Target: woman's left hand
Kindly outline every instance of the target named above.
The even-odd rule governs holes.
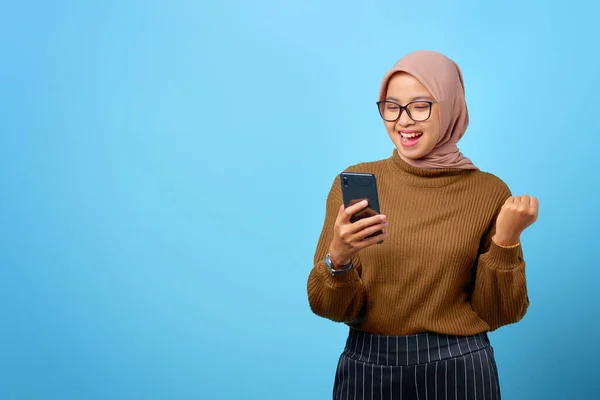
[[[537,198],[533,196],[524,195],[522,196],[513,196],[507,199],[501,209],[496,221],[496,232],[492,240],[497,244],[503,246],[509,246],[519,243],[521,233],[528,227],[537,221],[539,204]]]

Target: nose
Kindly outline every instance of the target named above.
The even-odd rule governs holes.
[[[408,115],[407,110],[403,109],[402,111],[401,109],[401,114],[397,121],[398,125],[403,126],[403,127],[408,126],[414,124],[414,122]]]

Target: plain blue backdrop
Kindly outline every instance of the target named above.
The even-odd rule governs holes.
[[[0,399],[330,399],[335,368],[348,329],[311,314],[306,297],[306,282],[324,215],[326,194],[335,175],[350,164],[389,157],[393,149],[374,105],[383,73],[407,52],[423,48],[441,51],[455,60],[463,70],[472,122],[459,148],[482,169],[497,174],[515,193],[536,195],[540,201],[540,220],[523,235],[531,306],[523,322],[492,332],[504,398],[511,400],[593,399],[598,397],[599,358],[598,147],[598,9],[589,1],[486,2],[472,1],[250,1],[1,1],[0,9]]]

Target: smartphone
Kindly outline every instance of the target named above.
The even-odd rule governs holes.
[[[368,173],[342,172],[340,176],[341,187],[344,206],[346,208],[363,200],[368,200],[368,204],[366,208],[356,213],[352,216],[350,221],[353,223],[361,219],[380,214],[380,209],[376,177],[374,174]],[[378,231],[366,237],[368,238],[373,237],[383,233],[383,231]],[[377,242],[382,243],[383,241]]]

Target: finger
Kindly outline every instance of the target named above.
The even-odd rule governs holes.
[[[374,216],[363,218],[357,221],[352,224],[352,232],[357,232],[366,228],[372,225],[379,224],[386,222],[387,220],[386,216],[382,214],[379,214]]]
[[[506,199],[505,204],[508,204],[506,205],[514,203],[514,198],[515,197],[511,196],[510,197]]]
[[[345,208],[343,203],[342,203],[339,208],[337,216],[337,220],[338,219],[342,218],[344,211]]]
[[[388,232],[384,232],[376,236],[366,239],[363,240],[359,242],[358,243],[356,247],[362,250],[363,249],[378,243],[384,240],[389,236]]]
[[[365,208],[368,204],[368,200],[363,200],[359,202],[350,206],[346,207],[344,211],[344,215],[345,221],[349,221],[352,216],[353,215],[358,212]]]
[[[526,212],[530,211],[529,210],[530,204],[530,196],[529,196],[526,194],[523,195],[519,197],[521,197],[521,200],[518,206],[519,211]]]
[[[362,241],[364,239],[368,236],[377,232],[385,229],[389,226],[387,222],[383,222],[381,223],[375,224],[367,227],[361,230],[356,232],[352,237],[352,240]]]
[[[528,208],[528,210],[530,214],[534,219],[534,221],[537,221],[539,207],[539,203],[537,198],[533,196],[531,198],[531,202]]]
[[[520,196],[514,196],[513,204],[514,202],[515,204],[520,205],[522,201],[522,197]]]
[[[538,199],[534,196],[532,196],[530,200],[530,207],[533,208],[537,213],[537,211],[539,208],[539,203]]]

